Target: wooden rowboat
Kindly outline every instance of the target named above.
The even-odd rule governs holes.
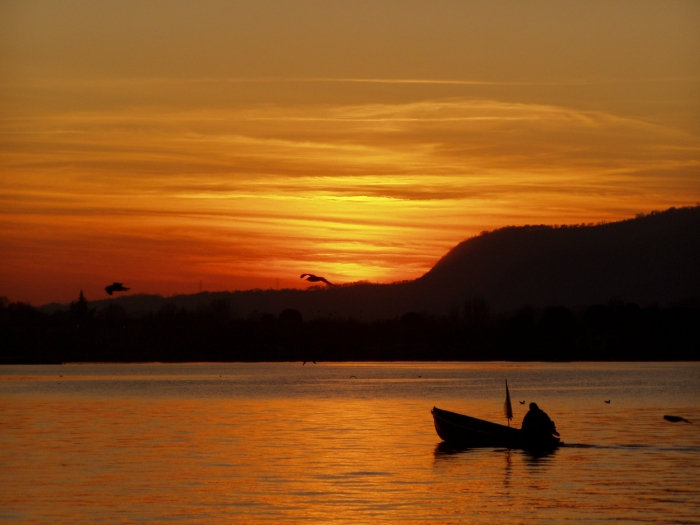
[[[434,407],[431,411],[438,436],[449,445],[466,448],[479,447],[501,447],[513,449],[538,450],[542,451],[556,449],[560,444],[560,439],[552,435],[546,436],[538,436],[536,440],[527,436],[519,429],[444,410]]]

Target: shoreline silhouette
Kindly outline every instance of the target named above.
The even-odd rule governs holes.
[[[47,363],[73,361],[338,361],[436,360],[591,361],[700,360],[700,221],[700,206],[651,213],[617,223],[560,227],[531,226],[502,228],[461,242],[422,277],[413,281],[382,285],[366,283],[331,285],[325,278],[304,273],[329,286],[298,290],[259,290],[228,292],[210,292],[166,298],[152,295],[131,295],[89,302],[83,294],[70,305],[48,305],[38,308],[0,298],[0,363]],[[127,291],[121,283],[114,283],[114,291]]]

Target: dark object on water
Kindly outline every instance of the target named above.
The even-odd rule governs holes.
[[[668,415],[664,415],[663,418],[668,421],[673,423],[680,422],[691,423],[691,422],[682,417],[678,416]]]
[[[302,363],[303,367],[305,365],[307,361],[303,361],[303,365]],[[310,361],[314,364],[317,364],[316,361]]]
[[[606,404],[610,404],[611,402],[610,398],[609,400],[604,400],[604,401]]]
[[[318,276],[311,274],[303,274],[299,277],[303,279],[306,277],[306,280],[310,282],[322,282],[330,286],[334,286],[333,283],[329,282],[325,277]]]
[[[553,436],[540,437],[536,440],[529,437],[519,429],[447,411],[434,407],[431,412],[433,416],[436,431],[440,438],[451,445],[462,447],[505,447],[511,449],[519,449],[541,451],[554,450],[561,444],[560,439]]]
[[[535,442],[547,439],[553,435],[558,437],[559,435],[554,422],[551,419],[544,411],[540,409],[536,403],[532,402],[529,406],[529,410],[523,419],[521,426],[521,430],[528,439]]]
[[[509,392],[507,379],[505,383],[506,387],[506,397],[504,405],[504,414],[508,421],[508,427],[510,427],[510,422],[513,418],[512,406]]]
[[[105,291],[110,295],[114,294],[112,293],[114,292],[118,292],[127,291],[131,289],[123,286],[123,283],[114,282],[113,284],[109,285],[105,288]]]

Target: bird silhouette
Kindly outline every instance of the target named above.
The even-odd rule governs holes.
[[[521,400],[523,401],[519,401],[519,403],[522,404],[520,405],[525,404],[525,400]]]
[[[114,283],[105,287],[105,291],[110,295],[112,295],[114,291],[115,292],[127,291],[131,289],[123,286],[123,283],[114,282]]]
[[[611,401],[609,398],[608,400],[604,400],[604,401],[606,404],[610,404],[611,402]]]
[[[306,277],[306,280],[310,282],[322,282],[330,286],[334,286],[333,283],[329,282],[325,277],[318,276],[311,274],[303,274],[299,277],[303,279]]]
[[[304,366],[305,365],[307,361],[303,361],[302,365]],[[310,361],[314,364],[317,364],[316,361]]]
[[[691,422],[684,418],[679,416],[665,415],[664,414],[663,418],[668,421],[673,423],[680,422],[691,423]]]

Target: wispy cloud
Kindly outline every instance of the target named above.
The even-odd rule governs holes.
[[[163,85],[264,84],[375,84],[398,85],[472,86],[555,87],[595,86],[667,83],[700,83],[700,75],[677,75],[675,76],[646,76],[613,78],[609,77],[573,78],[565,80],[543,80],[531,81],[445,78],[321,77],[306,76],[302,77],[278,77],[274,76],[250,77],[238,77],[216,76],[205,77],[151,76],[84,77],[78,78],[57,76],[27,81],[17,80],[0,82],[0,87],[23,87],[27,88],[56,87],[104,87],[127,86]]]
[[[147,279],[175,281],[204,279],[235,283],[240,278],[264,279],[297,274],[299,268],[317,267],[339,280],[390,280],[416,277],[428,269],[450,246],[479,231],[507,224],[584,222],[619,218],[667,205],[693,204],[700,195],[700,145],[692,133],[596,111],[581,111],[550,105],[505,103],[489,100],[445,99],[398,104],[260,106],[224,111],[174,111],[150,107],[117,112],[68,112],[40,118],[2,121],[0,144],[0,239],[14,254],[5,265],[26,265],[44,249],[53,254],[50,260],[72,271],[92,272],[97,260],[108,271],[140,272],[143,260],[152,266]]]

